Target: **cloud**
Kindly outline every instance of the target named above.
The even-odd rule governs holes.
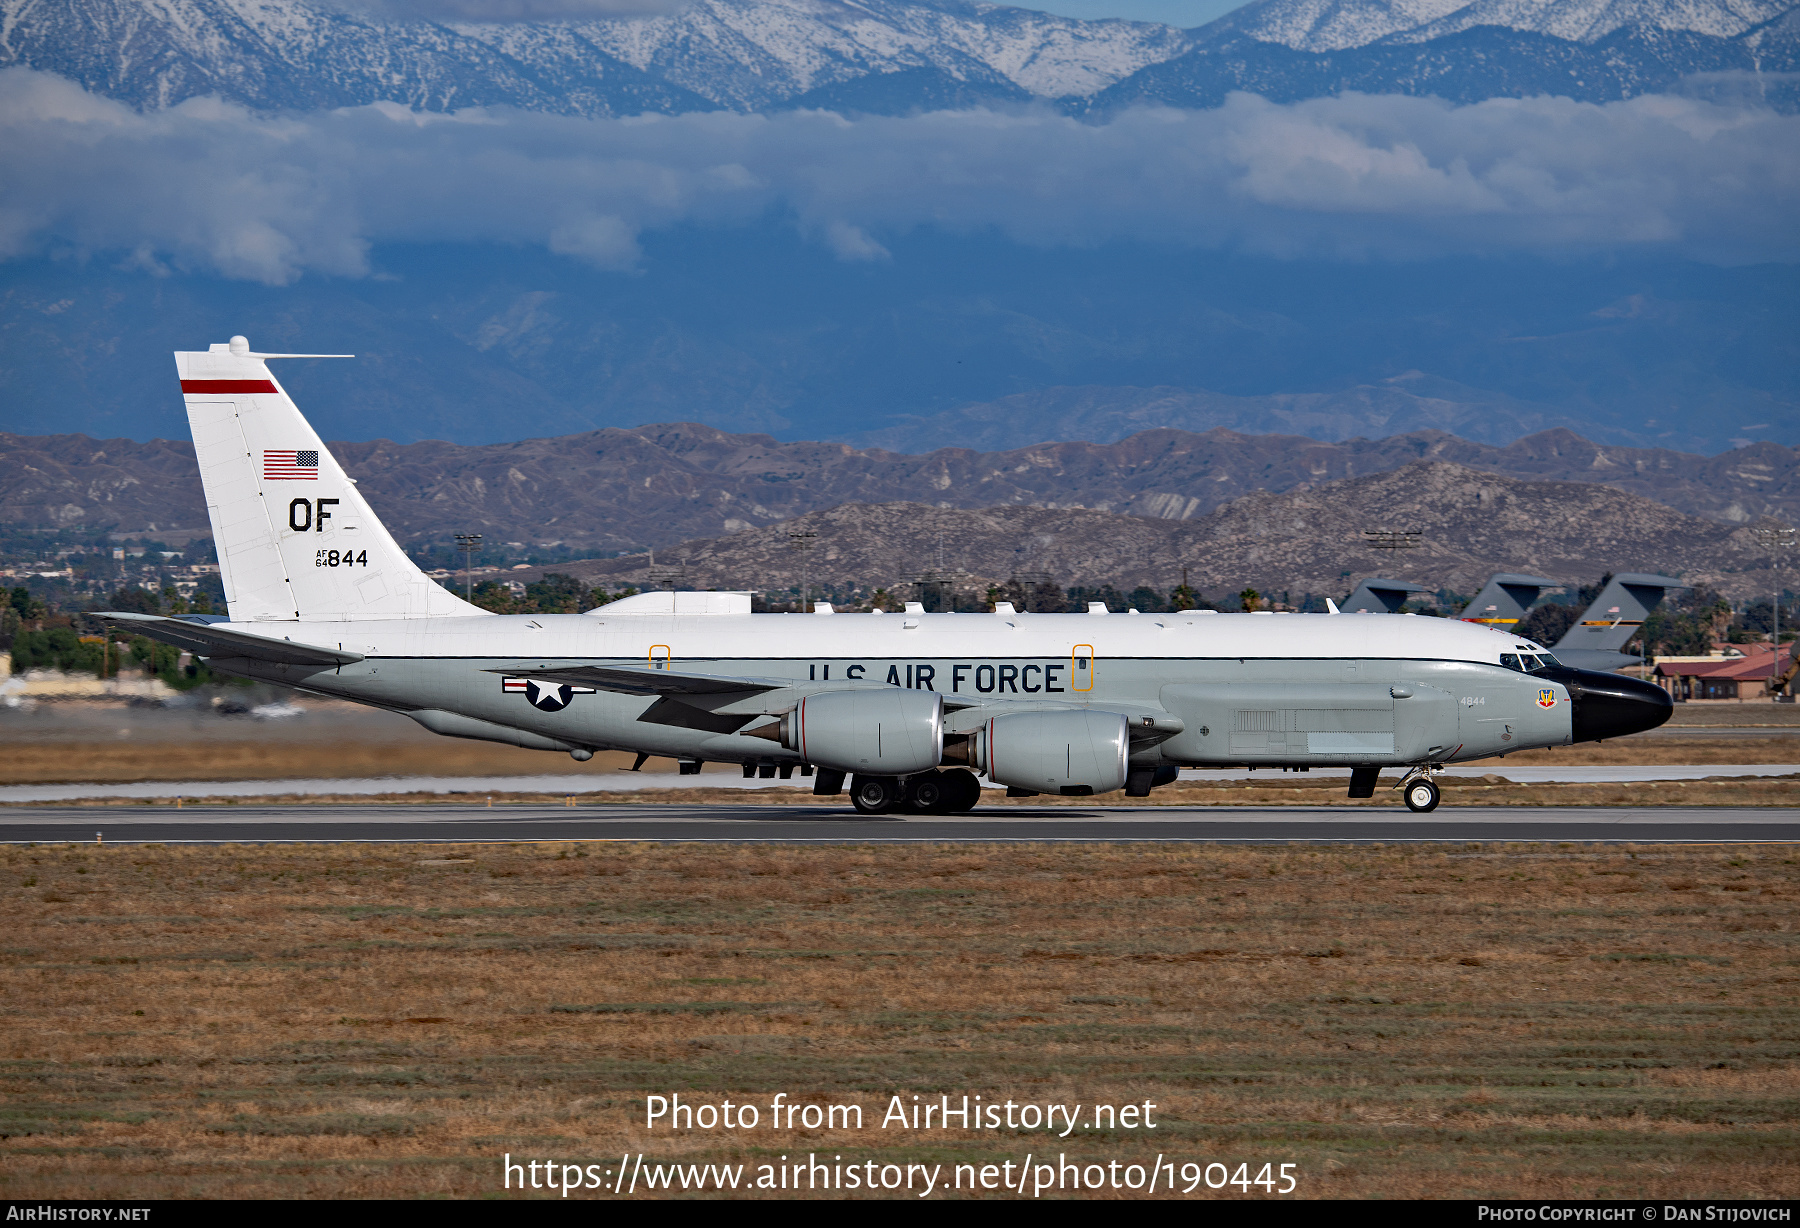
[[[1214,111],[1137,110],[1091,125],[1044,111],[973,111],[850,120],[831,113],[701,114],[597,120],[507,112],[416,113],[393,104],[270,117],[206,99],[143,115],[51,76],[17,68],[0,73],[0,258],[63,249],[281,284],[309,272],[362,276],[374,243],[460,241],[537,244],[607,269],[633,267],[644,231],[684,224],[731,226],[778,214],[846,260],[887,260],[890,240],[920,227],[999,235],[1036,246],[1083,246],[1123,240],[1343,259],[1400,259],[1448,254],[1650,252],[1728,263],[1800,260],[1800,116],[1662,95],[1600,106],[1547,97],[1456,106],[1426,98],[1351,96],[1281,105],[1241,94]]]

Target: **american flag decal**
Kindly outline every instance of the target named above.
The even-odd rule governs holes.
[[[319,452],[315,450],[264,450],[263,480],[317,480],[319,467]]]

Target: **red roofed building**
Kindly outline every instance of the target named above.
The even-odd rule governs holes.
[[[1742,700],[1765,697],[1767,679],[1790,670],[1796,645],[1751,644],[1740,646],[1742,655],[1726,657],[1675,657],[1658,659],[1655,669],[1656,680],[1677,700]]]

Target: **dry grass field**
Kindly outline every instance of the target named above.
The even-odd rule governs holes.
[[[755,1165],[810,1153],[902,1164],[999,1164],[1063,1151],[1086,1162],[1295,1163],[1300,1196],[1789,1197],[1800,1195],[1799,851],[1789,847],[1584,849],[1437,847],[975,846],[797,847],[600,845],[6,847],[0,1195],[10,1198],[501,1196],[501,1155],[616,1167],[620,1153]],[[887,1097],[967,1093],[1022,1102],[1154,1104],[1157,1129],[989,1132],[877,1128]],[[645,1097],[678,1091],[691,1100],[859,1102],[866,1128],[672,1132],[642,1127]]]

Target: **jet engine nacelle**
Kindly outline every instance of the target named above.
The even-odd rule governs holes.
[[[831,769],[865,775],[902,776],[934,769],[940,761],[943,743],[943,699],[935,692],[890,688],[835,691],[806,696],[779,724],[780,742],[806,761]]]
[[[1085,795],[1115,791],[1126,786],[1129,739],[1127,718],[1117,713],[1080,709],[1064,709],[1039,712],[1014,712],[993,717],[969,740],[968,761],[998,783],[1033,792]]]

